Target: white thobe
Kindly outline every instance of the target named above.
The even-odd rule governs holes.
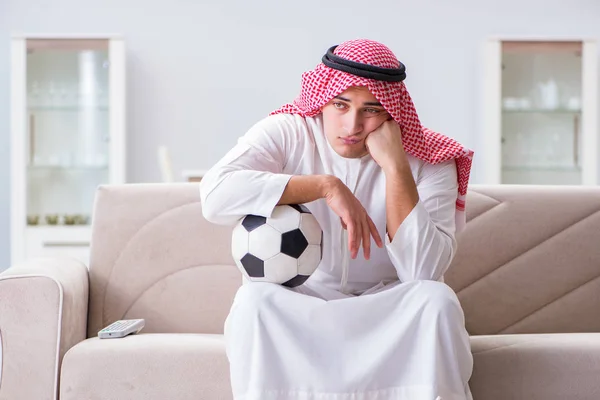
[[[225,325],[225,331],[233,392],[236,400],[298,400],[302,399],[341,400],[436,400],[471,400],[468,384],[472,369],[472,357],[462,309],[454,292],[442,280],[456,250],[455,229],[456,200],[458,191],[456,165],[453,160],[433,166],[408,154],[408,159],[419,194],[419,201],[397,230],[391,242],[386,232],[385,174],[369,155],[356,159],[344,159],[334,151],[324,135],[322,116],[308,117],[286,114],[266,117],[250,129],[238,142],[201,180],[201,198],[205,219],[218,224],[234,224],[247,214],[270,216],[292,175],[331,174],[342,180],[362,204],[385,240],[384,248],[378,248],[372,239],[371,260],[365,260],[361,249],[356,259],[350,259],[347,243],[347,231],[342,228],[340,219],[322,199],[305,204],[315,216],[323,231],[323,258],[318,268],[302,286],[292,290],[276,284],[252,282],[243,285],[237,293]]]

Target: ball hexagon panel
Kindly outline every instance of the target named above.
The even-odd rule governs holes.
[[[298,273],[298,260],[281,253],[265,261],[264,264],[265,280],[271,282],[285,282],[295,277]]]
[[[301,255],[298,260],[298,266],[297,273],[300,275],[311,275],[317,268],[322,258],[321,253],[321,246],[317,245],[309,245]]]
[[[284,233],[296,229],[300,226],[300,214],[295,208],[285,205],[287,206],[279,206],[275,208],[272,214],[267,223],[273,227],[281,233]]]
[[[232,244],[231,248],[233,257],[236,262],[248,253],[248,243],[249,237],[248,232],[244,226],[240,224],[236,226],[233,230],[232,235]]]
[[[266,224],[266,218],[261,216],[252,215],[248,215],[243,219],[242,223],[242,227],[243,225],[249,233],[250,232],[259,227],[265,224]]]
[[[304,251],[308,245],[308,242],[304,235],[300,229],[297,229],[281,234],[281,252],[293,258],[298,259]]]
[[[248,253],[249,253],[262,260],[266,260],[274,256],[280,252],[282,240],[282,234],[271,226],[267,224],[261,226],[256,228],[251,232],[249,234],[249,238]]]
[[[241,258],[240,262],[247,273],[250,277],[254,278],[265,277],[264,268],[264,262],[260,259],[251,254],[247,254]]]
[[[313,214],[303,213],[305,214],[301,214],[300,229],[304,235],[310,245],[317,245],[321,244],[322,238],[322,231],[318,222]]]

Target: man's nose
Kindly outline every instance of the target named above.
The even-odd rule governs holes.
[[[349,136],[358,134],[362,132],[363,128],[362,118],[356,113],[350,112],[346,114],[343,124],[344,132]]]

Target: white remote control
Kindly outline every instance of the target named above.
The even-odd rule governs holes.
[[[126,336],[130,334],[135,334],[139,332],[145,325],[145,319],[132,319],[130,320],[119,320],[115,322],[104,328],[98,332],[98,336],[100,339],[115,338],[121,338]]]

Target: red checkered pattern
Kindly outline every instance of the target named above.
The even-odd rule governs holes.
[[[404,147],[406,152],[424,161],[435,164],[456,158],[458,175],[459,197],[457,201],[457,210],[464,211],[466,194],[472,162],[473,152],[454,140],[422,126],[411,98],[403,82],[384,82],[361,77],[330,68],[321,63],[314,70],[303,73],[301,92],[292,104],[287,104],[270,114],[289,113],[310,117],[318,115],[324,105],[351,86],[366,86],[401,128]],[[335,49],[334,54],[348,60],[386,68],[399,68],[399,62],[391,50],[381,43],[364,39],[346,41]]]

